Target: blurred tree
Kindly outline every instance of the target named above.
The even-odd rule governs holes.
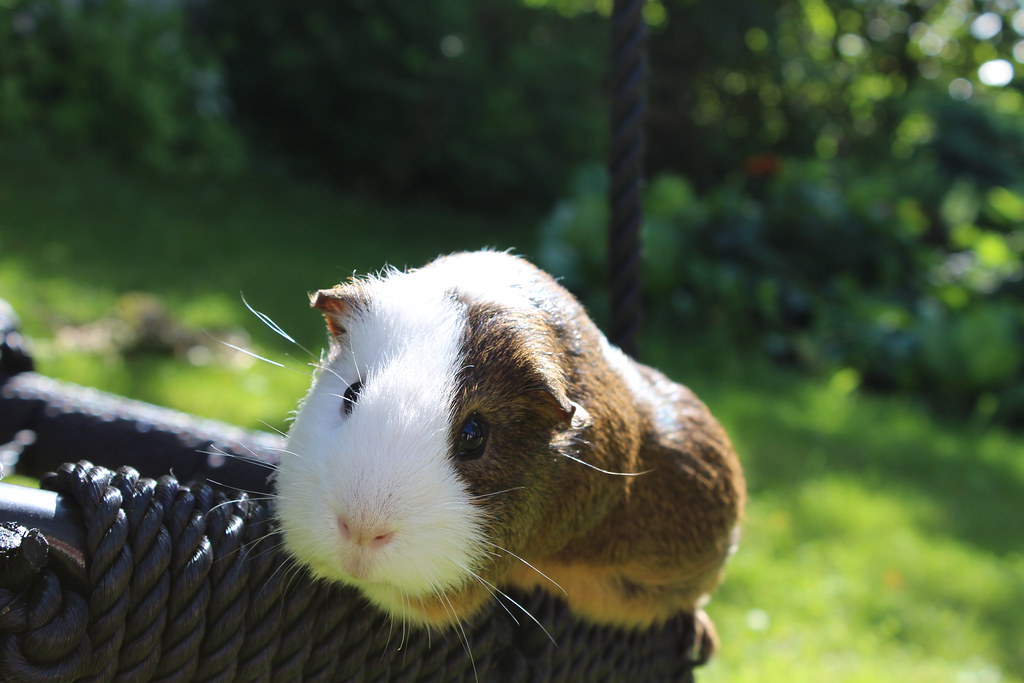
[[[599,87],[602,72],[603,32],[597,17],[582,16],[570,21],[554,11],[527,9],[516,0],[484,0],[470,3],[452,0],[368,0],[344,3],[303,0],[287,4],[268,0],[243,3],[212,2],[208,21],[228,64],[230,90],[249,137],[292,159],[297,166],[325,171],[346,182],[387,191],[435,193],[466,204],[506,208],[549,201],[562,192],[573,167],[600,154],[605,137]]]
[[[181,3],[144,3],[121,0],[52,3],[42,0],[7,0],[0,4],[0,136],[41,138],[59,148],[100,150],[119,160],[166,173],[184,173],[237,170],[244,161],[244,144],[228,117],[230,112],[216,58],[189,37],[186,14]]]
[[[720,329],[777,357],[814,369],[849,370],[873,386],[920,392],[943,404],[1024,420],[1024,335],[1024,166],[1024,97],[1017,73],[1024,62],[1024,7],[1012,0],[647,0],[644,15],[652,26],[649,139],[649,290],[695,329]],[[524,206],[533,210],[565,192],[576,165],[603,159],[607,135],[603,96],[611,0],[379,0],[277,2],[84,0],[0,0],[0,136],[41,136],[62,147],[91,149],[170,174],[238,167],[247,144],[300,171],[310,170],[388,196],[425,195],[505,213]],[[580,289],[603,290],[604,199],[602,174],[588,171],[557,206],[543,233],[549,265]]]
[[[748,0],[740,10],[735,3],[708,3],[677,0],[666,2],[666,21],[655,30],[651,45],[652,63],[651,168],[679,170],[701,188],[718,185],[724,173],[741,169],[748,158],[769,154],[830,158],[840,155],[874,165],[889,157],[907,158],[923,134],[934,133],[947,111],[933,95],[961,101],[986,95],[997,112],[1019,112],[1024,104],[1010,59],[1024,57],[1024,13],[1015,2],[951,0],[933,2],[786,0]],[[937,160],[953,173],[964,172],[963,160],[940,154]]]
[[[715,187],[726,173],[743,169],[747,160],[768,154],[830,158],[840,155],[877,163],[880,158],[909,156],[922,137],[936,131],[931,109],[943,109],[933,94],[964,102],[982,95],[996,112],[1021,112],[1024,102],[1013,64],[1024,61],[1024,8],[1009,0],[833,0],[746,0],[724,4],[690,0],[648,1],[647,15],[652,25],[651,60],[650,168],[653,173],[666,168],[682,173],[700,188]],[[612,0],[521,0],[531,7],[552,7],[565,14],[608,13]],[[950,169],[962,170],[964,160],[939,155]]]
[[[740,4],[664,0],[651,40],[650,131],[646,282],[660,312],[669,301],[692,335],[700,331],[817,371],[844,371],[874,387],[918,392],[940,407],[1024,423],[1022,382],[1024,255],[1024,101],[1015,67],[1024,61],[1024,9],[1014,2],[863,0],[746,0]],[[591,247],[604,227],[601,183],[586,174],[567,201],[559,204],[542,230],[545,259],[576,287],[598,289],[601,262]],[[568,11],[606,11],[609,3],[592,0],[530,0]]]
[[[157,2],[8,0],[0,5],[0,133],[17,134],[31,129],[68,143],[92,145],[161,168],[238,165],[241,147],[233,126],[241,126],[251,144],[271,151],[296,167],[321,170],[345,181],[387,191],[420,191],[479,205],[506,207],[548,201],[564,189],[572,166],[602,157],[606,134],[601,85],[606,69],[608,0],[419,0],[298,1],[287,5],[261,0],[240,4],[222,0]],[[962,128],[990,129],[994,113],[1019,112],[1023,101],[1014,67],[1024,58],[1024,10],[1009,0],[741,0],[729,3],[647,0],[644,14],[653,25],[649,169],[679,171],[702,193],[732,172],[770,173],[781,157],[853,158],[869,166],[918,154],[929,145],[930,160],[954,175],[989,173],[986,183],[1007,185],[1020,173],[1005,145],[989,144],[991,160],[972,153],[984,139],[956,135]],[[981,113],[950,103],[989,101]],[[1011,126],[1000,125],[993,131],[1001,141]]]

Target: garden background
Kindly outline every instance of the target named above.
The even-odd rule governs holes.
[[[721,655],[698,676],[705,681],[1024,681],[1024,92],[1024,6],[1012,0],[739,0],[727,3],[647,0],[651,61],[645,278],[647,321],[641,340],[643,358],[696,389],[728,428],[746,465],[752,499],[742,547],[709,609],[724,639]],[[256,428],[285,428],[326,335],[305,294],[383,265],[414,266],[456,249],[514,248],[559,275],[603,322],[607,313],[604,260],[608,0],[353,0],[349,2],[249,0],[0,0],[0,295],[17,309],[44,374]],[[305,348],[281,340],[247,310],[245,302],[274,319]],[[286,367],[260,363],[223,342],[251,350]]]

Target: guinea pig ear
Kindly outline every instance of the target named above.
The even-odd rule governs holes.
[[[323,312],[330,334],[335,337],[345,334],[347,330],[342,323],[342,319],[350,315],[353,307],[353,301],[342,289],[337,288],[321,290],[310,296],[310,302],[311,306]]]
[[[570,423],[570,427],[574,430],[579,430],[588,427],[593,422],[589,413],[581,404],[574,402],[569,402],[569,411],[568,416]]]
[[[548,382],[548,388],[549,394],[560,416],[567,427],[573,430],[578,430],[589,426],[593,422],[589,413],[581,404],[569,399],[563,387],[558,383]]]

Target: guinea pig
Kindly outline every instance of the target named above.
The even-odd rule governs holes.
[[[373,604],[401,621],[442,628],[470,618],[503,589],[541,587],[564,599],[576,614],[602,624],[647,628],[683,612],[698,613],[736,543],[746,492],[740,464],[723,429],[691,391],[631,359],[607,341],[575,298],[551,277],[522,258],[504,252],[482,251],[445,256],[411,272],[387,271],[315,292],[310,303],[324,314],[332,343],[288,433],[287,454],[276,471],[277,516],[287,551],[319,577],[354,586]]]

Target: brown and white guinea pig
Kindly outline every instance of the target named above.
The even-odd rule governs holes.
[[[316,575],[353,586],[374,604],[398,619],[439,627],[470,618],[501,589],[542,587],[565,599],[576,614],[600,623],[645,627],[698,608],[716,583],[735,541],[746,494],[741,469],[725,432],[691,391],[629,358],[606,340],[576,299],[548,275],[521,258],[502,252],[485,251],[444,256],[420,269],[358,279],[315,293],[311,303],[325,314],[333,343],[288,435],[287,451],[276,475],[279,520],[287,550]]]

